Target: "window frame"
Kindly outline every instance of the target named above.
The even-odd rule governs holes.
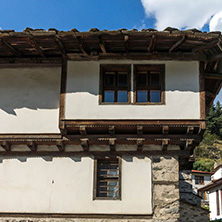
[[[204,176],[197,175],[196,174],[194,178],[195,182],[195,185],[204,185],[205,184],[204,181]],[[199,182],[202,181],[202,183]],[[197,184],[197,182],[198,182],[198,183]]]
[[[99,157],[94,157],[94,173],[93,190],[93,200],[121,200],[121,179],[122,163],[122,159],[118,156],[114,157],[105,158]],[[110,160],[110,161],[114,160],[118,160],[119,170],[118,182],[119,184],[119,193],[118,197],[101,197],[97,196],[98,194],[98,162],[99,160],[103,160],[106,161]]]
[[[134,73],[132,74],[134,75],[133,78],[133,104],[136,105],[165,105],[165,65],[163,64],[134,64],[133,69]],[[159,74],[159,81],[160,85],[158,86],[152,86],[148,84],[143,86],[137,87],[137,69],[138,67],[148,71],[155,70],[153,71],[160,69]],[[150,99],[150,92],[153,91],[160,91],[161,99],[161,101],[159,102],[149,102],[151,101],[143,102],[137,102],[137,90],[140,91],[147,91],[147,96],[149,101]],[[146,79],[150,81],[151,77],[150,78],[150,74],[146,74]],[[160,89],[154,89],[158,87],[160,87]]]
[[[100,64],[100,70],[99,89],[99,104],[102,105],[127,105],[131,104],[131,64]],[[117,77],[116,79],[117,73],[117,72],[126,71],[127,69],[127,79],[128,85],[126,86],[119,86],[116,84],[113,86],[106,87],[104,78],[106,69],[107,70],[109,70],[111,72],[115,72],[115,79],[117,84]],[[114,91],[114,102],[104,102],[104,94],[105,90],[110,91]],[[119,91],[127,91],[127,102],[118,102],[116,101],[118,96],[117,93]]]

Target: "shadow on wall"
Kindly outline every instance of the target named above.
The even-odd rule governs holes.
[[[60,68],[15,68],[11,69],[0,69],[0,92],[1,96],[0,101],[0,109],[4,111],[9,114],[16,115],[16,109],[26,108],[34,110],[41,109],[57,109],[59,106],[60,84]]]

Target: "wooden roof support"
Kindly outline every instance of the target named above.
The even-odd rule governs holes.
[[[105,44],[101,36],[99,36],[99,43],[101,51],[105,54],[107,53],[106,49]]]
[[[116,142],[116,138],[110,138],[109,141],[110,151],[113,151],[111,152],[115,151]]]
[[[143,133],[143,126],[137,126],[137,133],[138,135],[142,135]]]
[[[185,150],[191,150],[194,144],[194,139],[182,139],[180,140],[185,142],[185,143],[183,147]]]
[[[215,97],[215,93],[208,91],[206,91],[206,96],[211,97],[215,98],[213,97]]]
[[[1,45],[8,50],[15,56],[18,57],[22,57],[22,54],[14,48],[7,42],[5,41],[7,40],[1,39],[0,41],[0,45]]]
[[[173,44],[169,50],[169,52],[173,52],[174,51],[182,45],[186,40],[186,35],[183,35],[181,39],[179,40],[174,44]]]
[[[88,53],[87,53],[82,39],[79,35],[77,38],[79,45],[79,47],[83,54],[88,56]]]
[[[192,126],[188,126],[187,129],[187,134],[193,134],[194,130],[194,127]]]
[[[156,45],[157,37],[154,35],[153,34],[149,44],[148,49],[148,53],[151,53],[154,49]]]
[[[79,129],[81,135],[86,135],[87,133],[86,126],[80,126]]]
[[[11,151],[11,144],[10,143],[6,141],[2,141],[1,143],[1,147],[6,151]]]
[[[115,133],[115,126],[109,126],[108,129],[110,135],[114,135]]]
[[[217,80],[218,79],[222,79],[222,73],[205,73],[204,76],[206,79],[213,79]]]
[[[64,46],[59,37],[57,36],[53,37],[55,38],[56,43],[62,54],[64,57],[66,55],[66,51]]]
[[[165,151],[166,151],[169,144],[170,139],[163,139],[162,142],[162,150]]]
[[[65,145],[63,141],[58,141],[57,140],[56,145],[58,148],[60,152],[64,152],[65,150]]]
[[[89,151],[89,139],[87,138],[82,138],[84,139],[80,139],[81,145],[84,151],[87,152]]]
[[[34,141],[30,141],[26,143],[28,144],[27,145],[31,151],[37,151],[37,145]]]
[[[162,133],[164,134],[168,134],[169,132],[169,127],[170,126],[166,125],[162,127]]]
[[[125,49],[126,54],[128,54],[129,50],[129,36],[128,35],[124,35]]]
[[[139,152],[143,151],[144,139],[143,138],[139,138],[136,140],[137,146],[137,151],[141,151]]]
[[[31,37],[30,36],[29,41],[33,48],[37,49],[36,50],[40,55],[40,56],[44,58],[45,56],[43,51],[37,43],[36,40]]]
[[[217,45],[218,43],[218,39],[210,43],[208,43],[199,47],[194,48],[192,51],[193,52],[200,52],[213,47]]]

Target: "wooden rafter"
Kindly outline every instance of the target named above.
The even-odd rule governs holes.
[[[218,40],[214,40],[213,42],[205,44],[206,45],[202,45],[193,49],[192,52],[200,52],[213,47],[217,45],[219,40],[217,39]]]
[[[80,50],[81,50],[84,55],[88,55],[88,54],[85,47],[84,43],[81,37],[79,35],[77,38]]]
[[[167,139],[163,139],[162,142],[162,150],[165,151],[166,151],[169,144],[169,141],[171,140]]]
[[[222,73],[205,73],[204,75],[206,79],[222,79]]]
[[[110,151],[113,151],[111,152],[115,151],[116,141],[116,139],[114,138],[110,138],[109,141]]]
[[[58,146],[59,151],[64,152],[65,150],[65,145],[63,141],[57,141],[56,144],[57,148]]]
[[[162,133],[164,134],[168,134],[169,132],[169,126],[168,125],[164,125],[162,128]]]
[[[139,138],[136,140],[137,146],[137,151],[141,151],[139,152],[143,151],[144,139],[143,138]]]
[[[143,126],[137,126],[137,133],[138,135],[142,135],[143,133]]]
[[[109,126],[108,129],[110,135],[114,135],[115,133],[115,126]]]
[[[130,53],[129,52],[129,36],[128,35],[124,35],[125,49],[126,54]]]
[[[89,150],[89,139],[87,138],[82,138],[84,139],[80,139],[81,145],[84,151],[88,152]]]
[[[180,39],[174,44],[173,44],[169,50],[169,52],[173,52],[174,51],[182,45],[186,40],[186,35],[183,35],[181,39]]]
[[[156,45],[157,37],[154,35],[153,34],[151,39],[147,50],[148,50],[148,53],[151,53],[154,49]]]
[[[208,91],[206,91],[206,96],[211,97],[213,97],[214,99],[215,93]]]
[[[87,133],[86,127],[84,126],[80,126],[79,129],[81,135],[86,135]]]
[[[56,36],[54,37],[58,47],[60,50],[62,55],[65,56],[66,54],[66,50],[62,42],[58,36]]]
[[[8,50],[15,56],[18,57],[22,57],[22,54],[9,44],[6,40],[2,39],[0,41],[0,45],[1,45]]]
[[[194,127],[192,126],[188,126],[187,129],[187,134],[193,134],[194,130]]]
[[[38,45],[36,41],[32,36],[31,38],[30,36],[29,41],[33,48],[35,48],[35,49],[40,55],[40,56],[44,58],[45,56],[43,51],[39,45]]]
[[[105,43],[102,38],[103,37],[99,36],[99,45],[102,52],[106,54],[107,52],[106,48]]]

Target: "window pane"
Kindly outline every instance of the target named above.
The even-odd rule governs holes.
[[[141,103],[146,102],[147,102],[147,91],[137,91],[137,102]]]
[[[147,78],[147,73],[138,73],[137,76],[137,86],[142,86],[147,85],[147,80],[146,76]]]
[[[120,74],[119,72],[118,77],[118,85],[121,86],[127,86],[127,76],[128,78],[127,74]]]
[[[159,91],[150,91],[150,102],[161,102],[161,92]]]
[[[114,102],[114,91],[105,91],[104,94],[104,102]]]
[[[113,73],[106,73],[105,76],[105,85],[109,86],[113,86],[115,83],[115,74]]]
[[[117,101],[120,102],[128,102],[128,95],[127,91],[118,91],[118,96]]]
[[[160,85],[159,82],[159,74],[151,74],[150,77],[150,83],[152,86],[156,86]]]

